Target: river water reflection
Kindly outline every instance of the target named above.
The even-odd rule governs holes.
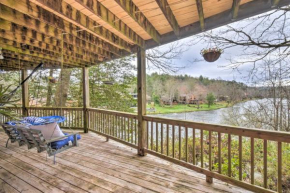
[[[214,110],[208,111],[200,111],[181,113],[160,114],[153,115],[157,117],[162,117],[166,118],[175,119],[186,120],[198,122],[202,122],[216,124],[223,124],[223,112],[227,110],[228,108],[221,108],[221,109]],[[250,105],[248,104],[252,104],[251,105],[255,104],[255,101],[249,101],[245,102],[239,103],[230,108],[237,108],[242,114],[242,109],[244,109],[239,107]]]

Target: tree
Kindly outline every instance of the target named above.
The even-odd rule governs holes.
[[[207,94],[206,98],[208,106],[209,107],[214,104],[214,102],[216,99],[213,93],[208,93],[210,94]]]
[[[176,80],[173,78],[169,79],[165,84],[166,94],[168,101],[169,99],[170,105],[171,106],[172,106],[174,97],[175,95],[179,84],[178,84],[177,80]]]
[[[124,111],[128,112],[132,112],[133,110],[130,106],[136,106],[136,102],[131,95],[130,90],[135,90],[137,80],[134,73],[136,69],[132,62],[134,60],[134,56],[129,56],[124,58],[100,64],[89,69],[89,73],[90,93],[90,106],[98,108],[104,108],[112,110]],[[113,82],[113,85],[104,84],[104,80],[109,80]]]
[[[70,77],[71,75],[72,69],[62,69],[60,73],[60,76],[59,81],[57,85],[56,93],[55,98],[55,105],[59,107],[64,106],[66,106],[66,101],[68,97],[69,86],[68,86],[70,81]]]

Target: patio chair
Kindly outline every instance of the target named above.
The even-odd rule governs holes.
[[[54,156],[54,164],[56,163],[55,160],[55,155],[72,147],[74,147],[78,146],[78,142],[77,142],[80,138],[80,134],[66,134],[65,136],[54,138],[50,140],[45,140],[40,130],[21,128],[17,128],[17,129],[21,136],[25,141],[29,149],[36,147],[39,154],[40,152],[46,151],[49,157],[50,156]]]
[[[21,146],[25,144],[25,141],[21,136],[17,130],[17,127],[20,127],[18,126],[6,124],[1,124],[1,125],[8,137],[6,144],[6,148],[8,147],[8,143],[10,139],[11,143],[18,142],[19,146]]]

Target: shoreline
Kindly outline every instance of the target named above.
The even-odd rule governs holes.
[[[180,113],[184,113],[202,111],[208,111],[217,110],[219,109],[231,107],[238,103],[231,103],[221,102],[223,103],[218,103],[208,108],[207,104],[201,104],[199,109],[197,109],[197,105],[195,105],[191,107],[187,105],[183,104],[179,104],[171,106],[164,106],[162,107],[158,105],[155,106],[155,112],[151,112],[147,110],[147,114],[150,115],[161,114]],[[147,106],[147,109],[151,107]],[[244,101],[239,101],[242,102]]]

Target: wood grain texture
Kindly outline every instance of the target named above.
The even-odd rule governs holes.
[[[104,143],[105,139],[93,133],[82,134],[82,139],[79,147],[69,150],[58,155],[56,165],[52,164],[50,157],[47,162],[45,153],[37,153],[34,149],[28,150],[24,147],[19,147],[13,144],[10,148],[5,148],[5,137],[4,132],[0,129],[0,183],[4,186],[0,188],[11,190],[12,193],[27,190],[27,192],[227,192],[241,193],[248,191],[226,184],[217,180],[212,184],[206,183],[205,176],[199,174],[193,171],[188,170],[155,157],[150,156],[142,157],[137,156],[135,151],[114,141]],[[10,182],[13,182],[13,186],[3,179],[3,176],[9,176]]]

